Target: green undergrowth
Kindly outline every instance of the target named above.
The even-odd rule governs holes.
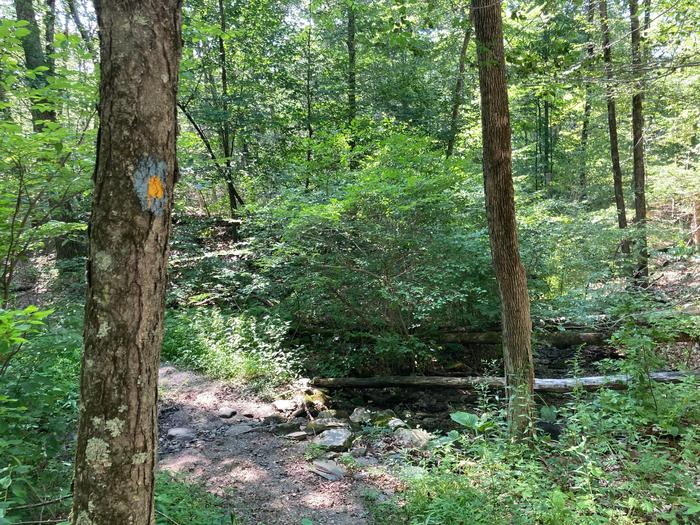
[[[228,313],[213,306],[170,311],[166,319],[166,331],[162,354],[162,360],[203,372],[211,377],[243,382],[254,389],[260,391],[281,385],[293,379],[299,367],[286,345],[288,323],[278,317],[264,313],[258,316],[250,312]]]
[[[156,525],[237,525],[239,520],[225,510],[225,502],[220,498],[208,492],[201,486],[197,484],[188,483],[167,473],[158,473],[156,480]]]
[[[697,379],[690,377],[681,384],[635,384],[627,391],[603,390],[594,394],[575,392],[568,401],[556,409],[545,407],[542,418],[554,418],[564,428],[557,442],[540,434],[524,443],[513,443],[507,439],[501,412],[493,402],[482,396],[479,417],[452,417],[468,427],[462,432],[453,431],[433,442],[431,452],[403,471],[407,489],[398,499],[387,502],[369,498],[378,524],[445,525],[453,524],[526,525],[638,525],[650,523],[679,524],[697,523],[700,516],[700,495],[697,484],[700,474],[700,391]]]

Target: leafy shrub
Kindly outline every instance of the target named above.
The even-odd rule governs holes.
[[[167,473],[159,473],[156,478],[156,525],[170,525],[174,523],[192,525],[231,525],[236,523],[234,516],[228,516],[223,509],[224,503],[221,499],[209,493],[201,486],[184,482]]]
[[[171,311],[166,320],[166,333],[163,348],[162,359],[203,371],[212,377],[243,380],[258,388],[281,384],[293,378],[298,368],[297,364],[285,349],[285,345],[289,324],[278,317],[264,313],[258,316],[250,312],[227,314],[216,308],[194,308],[186,310]]]

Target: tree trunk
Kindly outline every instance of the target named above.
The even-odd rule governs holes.
[[[583,120],[581,134],[580,150],[581,152],[581,170],[579,174],[580,196],[582,199],[586,197],[587,177],[587,149],[589,134],[590,119],[592,108],[592,95],[591,91],[592,87],[590,82],[586,81],[585,86],[585,100]],[[586,18],[588,26],[586,33],[587,41],[587,59],[590,65],[594,58],[594,44],[591,32],[594,21],[594,11],[593,0],[586,0]]]
[[[468,20],[465,20],[465,27],[459,57],[457,77],[453,94],[449,133],[446,151],[446,157],[450,157],[453,153],[455,142],[459,132],[459,115],[461,106],[463,102],[464,82],[464,75],[466,64],[467,51],[472,31],[472,27]]]
[[[306,73],[305,84],[306,128],[308,141],[306,151],[307,172],[305,180],[305,190],[309,191],[310,180],[308,171],[310,168],[310,163],[312,159],[312,142],[313,133],[312,110],[312,59],[311,55],[312,39],[312,29],[311,20],[309,20],[309,24],[307,28],[306,51]]]
[[[159,356],[162,342],[167,259],[174,185],[177,179],[176,140],[177,129],[176,96],[181,43],[180,0],[142,0],[138,2],[99,0],[96,5],[101,47],[100,116],[93,206],[89,232],[90,239],[81,377],[80,418],[76,453],[72,525],[155,524],[154,471],[157,455],[157,387]]]
[[[66,0],[69,13],[88,51],[93,58],[94,59],[96,57],[93,42],[91,36],[81,20],[76,4],[76,0]]]
[[[599,7],[600,12],[603,53],[607,81],[606,91],[608,122],[614,191],[616,205],[618,225],[620,229],[627,229],[627,222],[619,153],[619,144],[617,130],[616,105],[614,92],[611,48],[607,9],[607,0],[600,0]],[[622,251],[625,255],[630,253],[628,239],[623,239],[621,246]]]
[[[551,104],[547,98],[544,101],[544,188],[551,192],[552,171],[551,170],[551,158],[552,154],[551,149],[551,136],[550,113],[550,108]]]
[[[505,371],[509,399],[508,416],[511,435],[517,438],[525,436],[530,428],[533,404],[533,384],[534,378],[531,345],[531,333],[532,329],[526,275],[519,255],[512,174],[511,147],[511,135],[505,65],[500,1],[486,0],[472,0],[472,14],[477,44],[481,101],[483,148],[483,161],[486,207],[492,256],[502,304],[502,324]]]
[[[351,169],[357,168],[357,162],[354,155],[354,151],[356,144],[354,133],[352,127],[357,114],[356,87],[356,13],[354,7],[348,3],[347,12],[347,38],[346,42],[348,57],[347,82],[348,113],[349,141],[349,146],[351,151],[350,160],[350,165]]]
[[[642,77],[642,56],[641,43],[642,39],[639,18],[639,11],[638,0],[629,0],[631,27],[631,39],[632,67],[635,78],[634,91],[632,102],[633,154],[633,180],[635,211],[635,225],[638,230],[637,241],[639,245],[639,256],[635,276],[645,281],[649,274],[648,267],[648,256],[646,228],[645,170],[643,129],[644,125],[643,107],[644,87]]]
[[[42,47],[41,38],[32,0],[15,0],[14,4],[17,19],[29,22],[26,28],[29,32],[21,40],[25,58],[26,70],[34,70],[40,67],[46,67],[50,72],[53,68],[47,63],[46,56]],[[56,112],[52,109],[47,109],[49,102],[42,96],[31,98],[31,113],[34,132],[39,132],[43,130],[46,122],[56,122]],[[36,90],[44,89],[47,85],[46,72],[37,72],[33,78],[28,80],[30,87]]]

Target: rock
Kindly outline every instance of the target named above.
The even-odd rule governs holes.
[[[296,441],[301,441],[306,440],[307,436],[306,432],[300,431],[296,431],[298,432],[293,432],[285,435],[284,438]]]
[[[274,425],[286,423],[286,421],[287,421],[285,417],[279,414],[272,414],[274,415],[267,416],[262,419],[263,424],[268,425]]]
[[[319,459],[314,461],[313,460],[313,465],[310,469],[311,471],[328,480],[333,481],[338,481],[344,478],[346,473],[345,469],[332,460],[323,460]]]
[[[399,428],[407,428],[408,425],[402,420],[398,418],[391,418],[387,423],[387,425],[390,429],[395,430]]]
[[[366,455],[367,453],[367,447],[356,447],[351,450],[351,455],[356,458],[358,458]]]
[[[394,411],[390,409],[386,409],[372,414],[371,419],[372,423],[377,426],[387,426],[390,420],[396,419],[396,415]]]
[[[361,407],[356,407],[350,417],[350,421],[357,424],[368,424],[371,420],[371,411],[365,408]]]
[[[220,408],[217,412],[217,415],[221,418],[227,419],[231,418],[238,413],[237,412],[236,410],[230,407],[225,406]]]
[[[406,448],[416,448],[421,449],[425,447],[433,436],[430,433],[422,429],[413,429],[401,428],[395,431],[394,435],[399,443]]]
[[[357,457],[355,461],[357,462],[357,464],[364,467],[377,465],[380,461],[375,457],[371,456],[368,456],[364,457]]]
[[[251,412],[246,412],[242,414],[243,417],[251,419],[255,417],[253,413]]]
[[[540,420],[536,422],[536,427],[538,431],[543,433],[549,436],[553,441],[558,441],[558,440],[563,429],[560,424]]]
[[[353,435],[349,429],[345,428],[332,428],[321,433],[321,434],[314,438],[313,442],[322,447],[332,451],[344,451],[348,450],[351,444]]]
[[[295,410],[297,407],[296,401],[292,400],[275,400],[272,404],[275,409],[281,412],[287,412]]]
[[[255,427],[245,424],[237,424],[239,425],[234,425],[228,428],[225,434],[230,437],[237,436],[252,431]]]
[[[303,418],[296,418],[291,421],[278,424],[273,428],[273,432],[278,435],[293,432],[299,431],[301,426],[305,421]]]
[[[185,427],[176,427],[168,430],[167,434],[168,438],[178,440],[185,441],[189,441],[195,439],[196,433],[193,429]]]
[[[343,410],[332,409],[322,410],[322,411],[318,413],[318,418],[329,418],[348,419],[348,413]]]
[[[307,430],[316,433],[320,433],[329,429],[334,428],[344,428],[350,426],[347,420],[335,418],[319,418],[314,420],[307,423]]]

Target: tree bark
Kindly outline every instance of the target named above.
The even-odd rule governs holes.
[[[311,54],[312,44],[312,31],[311,18],[309,15],[309,24],[307,28],[306,43],[305,101],[305,105],[306,113],[305,120],[307,136],[308,141],[306,151],[307,173],[305,179],[305,190],[309,191],[310,179],[308,171],[310,168],[310,163],[312,159],[312,145],[313,129],[312,112],[313,108],[312,103],[312,58]]]
[[[641,77],[643,64],[641,46],[642,38],[639,17],[639,9],[638,0],[629,0],[631,35],[632,68],[635,78],[632,102],[633,158],[633,180],[635,211],[635,225],[638,230],[637,241],[639,245],[639,254],[635,277],[644,280],[649,276],[648,263],[648,256],[646,229],[645,169],[644,150],[645,149],[643,132],[644,124],[643,108],[644,90],[644,84]]]
[[[500,1],[486,0],[472,0],[472,14],[477,46],[481,100],[484,181],[488,224],[492,256],[501,299],[503,344],[506,381],[509,398],[508,417],[511,435],[519,439],[527,434],[530,428],[533,404],[533,385],[534,377],[531,344],[532,328],[525,270],[520,258],[517,233],[512,174],[511,138]]]
[[[348,115],[347,120],[347,124],[349,128],[349,145],[351,153],[350,158],[350,165],[351,169],[357,168],[357,162],[354,155],[354,150],[356,145],[356,141],[352,127],[357,114],[356,85],[356,12],[351,0],[347,7],[347,37],[346,42],[348,58],[347,81]]]
[[[155,524],[154,471],[157,455],[157,387],[159,356],[162,342],[168,248],[174,185],[177,179],[176,138],[177,131],[176,96],[181,44],[180,0],[97,0],[95,4],[101,43],[100,118],[95,175],[95,187],[89,233],[90,242],[88,264],[81,383],[80,418],[76,453],[72,525]]]
[[[471,389],[479,385],[484,385],[496,388],[505,388],[505,380],[501,377],[453,377],[431,376],[382,376],[363,378],[352,377],[334,378],[313,378],[310,382],[311,386],[323,388],[375,388],[398,387],[430,387]],[[534,379],[534,390],[541,392],[554,392],[561,393],[570,392],[578,388],[586,390],[595,390],[603,388],[616,389],[626,388],[633,378],[626,375],[613,375],[609,376],[593,376],[577,378],[548,378]],[[700,377],[700,372],[651,372],[648,377],[653,381],[677,383],[690,376]]]
[[[592,102],[591,83],[585,80],[585,95],[584,112],[581,133],[580,149],[581,155],[581,170],[579,174],[580,196],[582,199],[586,197],[587,181],[587,150],[589,135],[590,118],[592,109]],[[590,32],[593,26],[594,20],[594,9],[593,0],[586,0],[586,19],[588,26],[586,33],[587,41],[587,58],[589,62],[593,61],[595,50],[592,34]]]
[[[457,77],[453,94],[449,133],[446,151],[446,157],[450,157],[453,153],[455,142],[459,132],[459,113],[463,102],[464,84],[464,74],[466,66],[466,59],[468,46],[471,38],[472,28],[468,20],[465,20],[465,27],[459,57]]]
[[[66,0],[69,13],[88,51],[93,58],[95,58],[95,52],[92,38],[81,19],[76,4],[76,0]]]
[[[551,148],[551,136],[550,113],[551,104],[547,98],[544,101],[544,175],[544,188],[551,192],[552,172],[552,164],[551,159],[552,155]]]
[[[47,61],[41,41],[41,37],[32,0],[15,0],[14,4],[17,19],[27,21],[28,34],[21,38],[27,70],[35,70],[40,67],[46,67],[50,72],[52,68]],[[43,131],[46,122],[56,122],[56,116],[55,110],[50,108],[49,101],[43,96],[31,98],[30,104],[33,128],[35,132]],[[43,90],[47,85],[47,72],[36,72],[34,79],[28,79],[29,86],[36,90]]]
[[[619,153],[619,145],[617,129],[616,104],[614,92],[611,48],[607,9],[607,0],[600,0],[599,5],[603,52],[606,76],[606,88],[607,110],[611,160],[612,164],[614,192],[617,214],[618,225],[620,229],[627,229],[626,213]],[[625,255],[630,253],[629,243],[628,239],[623,239],[621,246],[622,251]]]

